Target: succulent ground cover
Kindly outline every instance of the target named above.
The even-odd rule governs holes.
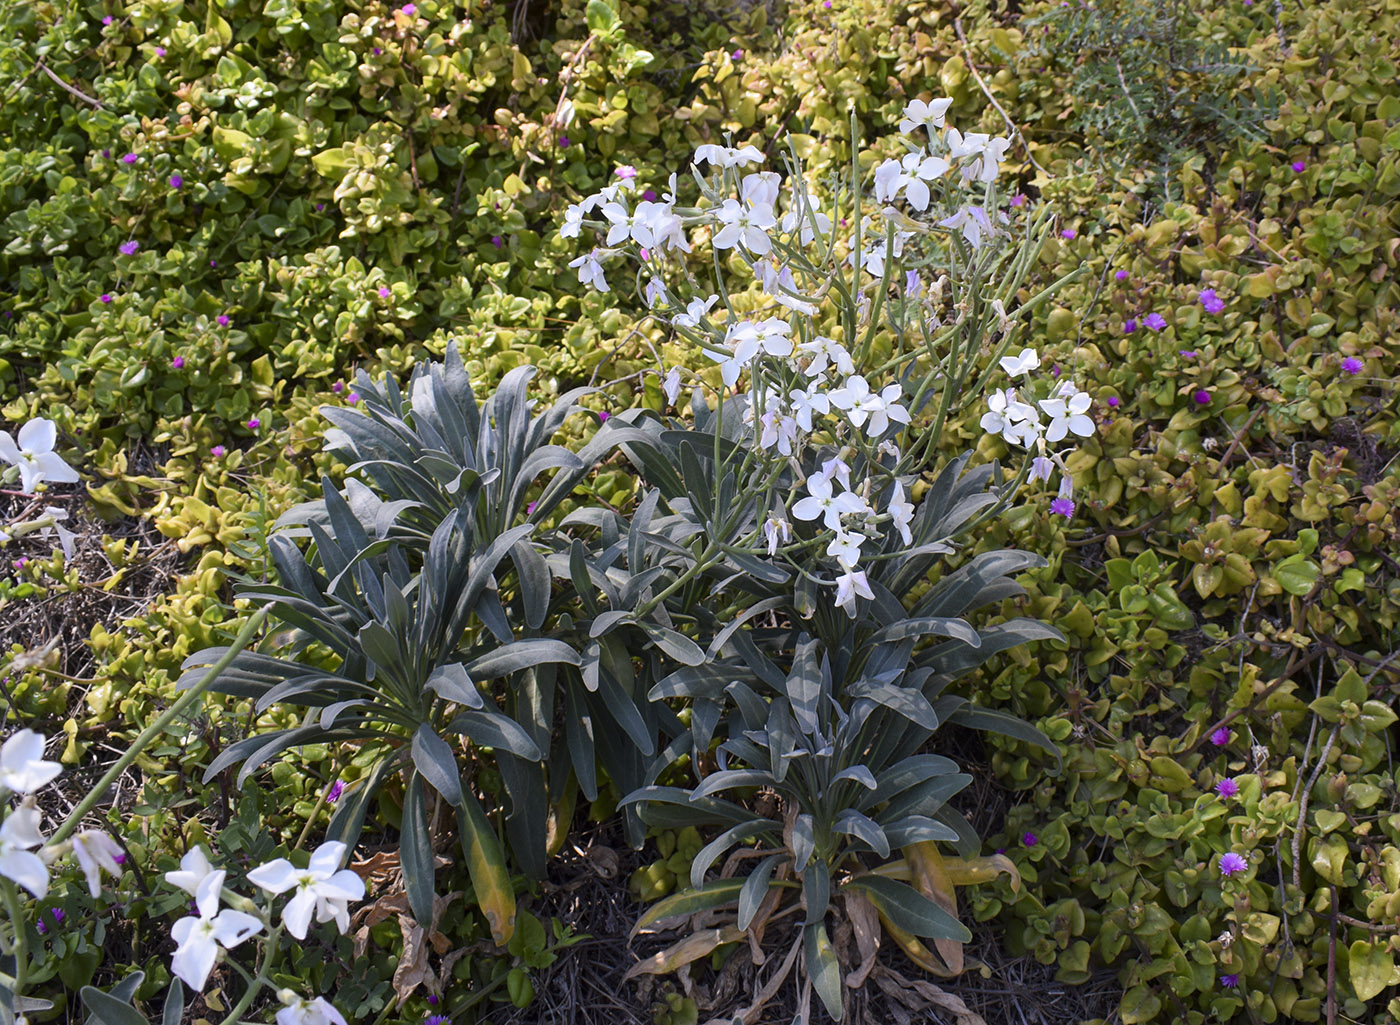
[[[31,792],[48,838],[101,780],[105,790],[72,826],[112,837],[54,859],[38,900],[24,813],[2,841],[7,921],[34,965],[9,1013],[38,1022],[73,1016],[303,1021],[373,1021],[702,1021],[751,1007],[790,952],[797,967],[749,1020],[822,1019],[842,1003],[820,966],[867,970],[843,1001],[851,1021],[1387,1021],[1399,1017],[1400,807],[1392,755],[1400,644],[1397,291],[1400,100],[1395,96],[1397,11],[1388,3],[671,3],[132,3],[84,8],[0,0],[0,396],[6,431],[0,593],[8,810]],[[948,553],[930,553],[886,622],[1008,552],[1007,584],[966,621],[979,637],[1019,637],[970,665],[922,640],[907,673],[959,662],[933,731],[915,746],[931,793],[958,775],[940,823],[957,837],[899,834],[886,860],[854,815],[811,859],[783,766],[824,749],[811,708],[839,708],[841,688],[902,700],[819,654],[845,647],[895,662],[824,590],[809,632],[801,594],[754,573],[740,519],[725,520],[723,452],[681,434],[725,438],[713,400],[730,370],[692,330],[802,290],[762,279],[717,230],[682,268],[734,291],[706,311],[648,296],[642,242],[586,198],[635,180],[634,202],[694,201],[699,147],[752,149],[787,181],[799,163],[815,194],[846,175],[917,223],[924,160],[879,176],[942,97],[947,125],[999,139],[996,206],[1026,245],[1005,295],[1015,339],[989,306],[975,353],[987,369],[1029,347],[1071,443],[1052,484],[1032,479]],[[1004,378],[947,413],[921,455],[865,495],[894,539],[903,502],[933,510],[941,493],[999,487],[1032,465]],[[362,902],[328,889],[289,918],[280,867],[337,842],[366,890]],[[230,912],[267,915],[261,935],[214,931],[231,951],[199,980],[193,924]],[[681,579],[694,524],[726,554],[643,614],[648,581]],[[529,471],[469,424],[474,407],[491,423],[539,421]],[[228,873],[222,895],[165,881],[194,850]],[[906,281],[876,273],[866,288],[893,312],[908,302]],[[709,647],[737,612],[769,602],[742,630],[748,648]],[[901,918],[878,906],[889,883],[935,906]],[[281,951],[251,1007],[236,1007],[257,957]],[[697,911],[688,925],[627,938],[639,919]],[[748,525],[757,551],[785,540],[767,508]],[[1010,737],[959,726],[945,700],[1006,727]],[[231,664],[199,701],[178,701],[227,653]],[[833,745],[828,768],[854,794],[865,786]],[[237,656],[225,650],[264,606],[272,616]],[[884,830],[900,807],[882,791],[864,819]],[[425,592],[469,600],[434,625]],[[906,261],[927,272],[946,257],[915,240]],[[900,556],[870,539],[871,579]],[[900,333],[880,308],[870,354]],[[393,472],[427,451],[443,453],[414,476]],[[42,759],[29,759],[25,728],[47,738]],[[419,625],[387,640],[366,624]]]

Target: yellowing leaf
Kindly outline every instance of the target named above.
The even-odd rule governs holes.
[[[1374,944],[1359,939],[1351,945],[1349,952],[1349,978],[1359,1000],[1367,1001],[1378,995],[1389,985],[1395,969],[1393,956],[1386,944]]]

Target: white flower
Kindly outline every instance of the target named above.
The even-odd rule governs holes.
[[[1036,456],[1032,462],[1032,467],[1029,476],[1030,480],[1048,481],[1052,474],[1054,467],[1053,461],[1045,456]]]
[[[219,910],[218,904],[225,873],[221,870],[211,873],[202,881],[195,896],[198,914],[184,917],[174,924],[171,934],[178,946],[172,958],[171,971],[198,992],[202,990],[222,948],[231,949],[261,930],[263,923],[252,915],[230,909]]]
[[[347,1025],[345,1020],[333,1005],[320,996],[310,1001],[297,998],[287,989],[279,993],[279,997],[287,1005],[276,1013],[277,1025]]]
[[[781,230],[789,234],[800,227],[799,237],[802,245],[810,245],[817,233],[824,235],[830,234],[832,227],[832,221],[826,214],[816,211],[809,206],[798,209],[791,209],[784,214],[781,220]],[[813,220],[816,226],[814,231]]]
[[[739,166],[748,163],[761,163],[763,159],[762,153],[751,144],[738,149],[714,144],[705,144],[696,149],[694,159],[696,163],[707,161],[713,165],[725,168]]]
[[[687,253],[692,250],[683,230],[683,221],[674,211],[672,204],[644,203],[638,207],[638,217],[645,217],[645,227],[649,230],[657,245],[663,248],[678,249]]]
[[[197,894],[203,881],[215,872],[202,847],[197,846],[187,851],[180,861],[180,870],[167,871],[164,875],[166,882],[183,890],[193,896]]]
[[[672,321],[675,325],[693,328],[697,328],[701,321],[710,310],[718,299],[718,295],[710,295],[705,301],[698,298],[692,299],[687,305],[685,313],[676,315]]]
[[[1052,443],[1060,441],[1070,432],[1082,437],[1088,437],[1094,433],[1094,423],[1086,414],[1091,404],[1091,397],[1085,392],[1076,392],[1068,397],[1058,397],[1039,401],[1040,408],[1052,419],[1046,430],[1046,440]]]
[[[73,838],[73,852],[87,880],[91,896],[96,899],[101,889],[101,874],[104,870],[115,878],[120,877],[122,870],[117,858],[123,855],[122,849],[111,836],[100,830],[83,830]]]
[[[712,245],[718,249],[731,248],[741,242],[754,254],[760,256],[768,254],[772,247],[767,231],[776,226],[776,218],[770,205],[760,204],[751,206],[729,197],[715,213],[718,222],[724,226],[713,236]]]
[[[944,127],[946,112],[953,102],[951,98],[941,98],[927,102],[915,99],[905,106],[899,128],[900,133],[907,134],[922,126],[931,133],[935,129]]]
[[[630,211],[620,203],[613,202],[605,205],[602,211],[604,216],[611,224],[606,240],[607,246],[614,246],[631,239],[644,247],[650,247],[655,241],[648,223],[650,203],[641,203],[635,211]]]
[[[662,388],[669,405],[674,405],[679,397],[681,384],[679,368],[673,367],[665,376],[662,382]]]
[[[836,559],[841,566],[847,570],[852,569],[858,564],[860,556],[860,547],[865,539],[864,535],[839,529],[826,549],[827,556]]]
[[[788,394],[796,424],[804,431],[809,432],[813,431],[813,414],[824,415],[830,412],[830,403],[827,395],[814,389],[811,393],[801,389],[794,389]]]
[[[65,558],[71,558],[74,550],[77,534],[61,525],[61,521],[69,519],[69,513],[61,507],[46,506],[43,512],[55,521],[52,526],[43,528],[42,536],[47,537],[51,531],[57,533]]]
[[[999,171],[999,165],[1005,158],[1006,152],[1010,145],[1010,139],[998,137],[990,139],[984,146],[979,159],[963,166],[962,170],[965,178],[970,179],[975,176],[978,181],[986,183],[994,181]]]
[[[1073,478],[1066,474],[1062,476],[1058,490],[1058,498],[1069,499],[1073,497]]]
[[[943,141],[948,145],[950,158],[956,159],[971,156],[980,156],[989,143],[991,138],[989,134],[970,132],[965,136],[955,128],[948,128]]]
[[[765,522],[763,529],[770,557],[775,556],[780,543],[786,544],[790,542],[792,537],[791,526],[787,520],[774,517],[769,517]]]
[[[566,238],[576,238],[580,233],[582,221],[588,211],[589,203],[582,204],[570,204],[565,211],[564,223],[560,229],[560,236]]]
[[[664,284],[657,278],[649,278],[644,290],[644,298],[649,309],[653,309],[666,298],[666,292]]]
[[[809,496],[800,500],[793,506],[792,515],[801,520],[808,521],[822,517],[825,527],[836,530],[841,530],[840,516],[863,511],[866,507],[864,502],[850,490],[834,496],[830,478],[820,474],[813,474],[807,481]]]
[[[797,425],[793,418],[776,410],[769,410],[760,417],[761,429],[760,446],[766,450],[776,446],[782,455],[787,456],[792,454],[794,442],[797,436]]]
[[[872,438],[877,438],[887,430],[891,420],[902,423],[910,423],[910,414],[897,402],[902,396],[902,387],[896,383],[888,385],[879,393],[872,393],[864,376],[854,375],[849,378],[844,386],[831,392],[829,398],[832,405],[847,412],[847,416],[854,427],[860,428],[868,423],[866,433]]]
[[[345,853],[345,843],[327,841],[312,854],[307,869],[298,869],[285,859],[277,859],[251,871],[247,876],[250,882],[275,895],[294,888],[296,892],[283,910],[282,918],[290,933],[299,940],[304,939],[314,910],[318,923],[335,920],[342,934],[349,928],[348,902],[362,900],[366,891],[363,880],[353,871],[339,868]]]
[[[894,199],[902,190],[911,205],[921,212],[927,209],[931,195],[927,183],[941,177],[949,168],[949,162],[939,157],[929,155],[921,151],[907,153],[900,161],[885,161],[876,171],[876,199],[884,203]]]
[[[29,729],[22,729],[10,736],[0,747],[0,787],[16,793],[27,794],[45,785],[58,775],[61,770],[60,764],[43,760],[45,741],[43,736]]]
[[[759,264],[760,279],[765,293],[787,308],[801,314],[810,316],[817,312],[817,306],[801,298],[790,267],[783,266],[780,270],[767,263]]]
[[[984,414],[979,421],[981,428],[989,433],[1000,433],[1008,443],[1029,445],[1039,434],[1039,415],[1035,407],[1020,400],[1014,388],[994,392],[988,399],[989,412]]]
[[[745,365],[761,352],[777,357],[787,357],[793,353],[793,343],[790,337],[791,326],[788,322],[778,318],[768,318],[757,322],[746,319],[730,326],[725,340],[732,346],[734,359]]]
[[[993,233],[994,229],[984,209],[979,206],[969,206],[961,209],[951,216],[938,222],[939,226],[960,230],[967,242],[975,249],[980,247],[985,237]]]
[[[840,457],[834,457],[823,462],[819,474],[829,480],[837,480],[847,490],[851,490],[850,473],[850,468]]]
[[[59,456],[53,451],[56,440],[56,426],[52,420],[37,418],[26,423],[18,432],[18,443],[6,432],[0,432],[0,459],[17,466],[21,477],[21,491],[31,494],[38,484],[47,480],[60,483],[73,483],[79,480],[78,474]]]
[[[912,544],[912,534],[910,528],[914,512],[914,506],[906,500],[902,483],[896,479],[893,487],[891,496],[887,504],[887,512],[891,515],[893,523],[906,545]]]
[[[1022,349],[1018,356],[1003,356],[999,361],[1000,366],[1011,377],[1017,377],[1040,366],[1040,358],[1034,349],[1028,347]]]
[[[816,335],[811,341],[803,343],[798,347],[803,351],[811,353],[813,358],[804,371],[807,376],[813,378],[821,376],[826,370],[829,363],[834,365],[837,372],[843,376],[848,376],[856,372],[852,357],[842,345],[830,338]]]
[[[16,883],[38,898],[44,897],[48,890],[49,874],[44,862],[30,850],[45,843],[39,831],[40,811],[32,806],[22,806],[11,811],[0,825],[0,874]]]
[[[597,256],[597,249],[575,259],[567,265],[571,268],[577,269],[579,282],[593,287],[602,292],[611,291],[605,277],[602,265]]]
[[[836,581],[837,589],[835,604],[838,608],[852,607],[847,611],[854,611],[854,602],[856,597],[874,599],[874,594],[869,585],[865,571],[856,571],[849,568],[845,573],[837,577]]]

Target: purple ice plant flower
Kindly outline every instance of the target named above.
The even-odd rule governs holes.
[[[1234,852],[1228,852],[1221,856],[1219,863],[1219,869],[1222,876],[1228,877],[1248,869],[1248,863],[1242,856]]]
[[[1124,269],[1117,270],[1114,276],[1117,281],[1122,282],[1128,280],[1129,276],[1130,276],[1128,271]]]
[[[427,997],[427,1001],[430,1006],[438,1006],[440,998],[435,994],[430,993]]]
[[[344,389],[344,383],[337,381],[332,384],[331,389],[335,394],[340,394]]]
[[[1071,240],[1077,237],[1077,231],[1071,228],[1067,228],[1060,231],[1060,236],[1065,239]]]
[[[1167,326],[1167,321],[1159,314],[1154,312],[1147,315],[1144,319],[1144,324],[1155,332],[1159,332]]]
[[[1199,295],[1199,299],[1206,312],[1213,314],[1218,314],[1224,310],[1226,304],[1221,300],[1213,289],[1203,289]]]
[[[1200,389],[1193,393],[1193,399],[1197,405],[1208,405],[1211,401],[1211,394],[1208,390]]]
[[[139,243],[134,240],[130,240],[119,245],[119,252],[124,255],[130,256],[135,254],[140,248]]]
[[[347,396],[346,401],[352,405],[356,404],[360,401],[360,397],[357,392],[351,391]]]
[[[222,458],[226,453],[226,447],[220,444],[212,446],[210,452],[216,458]]]
[[[100,301],[104,304],[109,304],[113,301],[113,297],[107,293],[103,293],[100,297]]]
[[[621,179],[628,180],[635,179],[638,173],[636,167],[632,165],[621,165],[615,171],[615,176]]]
[[[1128,319],[1124,324],[1124,333],[1129,334],[1133,333],[1137,330],[1139,325],[1137,319]]]
[[[1212,744],[1218,747],[1223,747],[1227,745],[1231,738],[1231,733],[1229,729],[1222,727],[1212,732],[1209,738]]]
[[[1238,795],[1240,789],[1238,783],[1232,778],[1227,777],[1218,781],[1214,788],[1217,795],[1227,799],[1232,798]]]
[[[1300,159],[1293,162],[1291,166],[1293,171],[1296,173],[1301,173],[1305,171],[1307,167],[1306,162]]]
[[[567,135],[560,135],[558,141],[560,148],[567,148],[571,145],[571,141]]]
[[[183,180],[182,176],[176,174],[170,176],[168,180],[171,188],[179,190],[183,184]]]
[[[137,154],[133,152],[129,152],[122,157],[122,162],[128,165],[134,165],[139,159]]]
[[[221,314],[216,317],[217,324],[222,327],[228,327],[231,321],[229,317],[225,314]]]
[[[325,798],[325,803],[335,803],[341,795],[344,789],[344,783],[337,779],[328,789]]]
[[[113,21],[113,17],[109,15],[103,17],[102,22],[103,26],[110,26]]]
[[[1061,515],[1068,519],[1073,517],[1075,508],[1075,504],[1072,499],[1063,497],[1057,497],[1051,501],[1049,507],[1052,515]]]
[[[733,60],[737,61],[742,59],[744,54],[743,49],[736,49],[731,56]]]
[[[416,5],[410,3],[404,5],[401,9],[401,13],[408,17],[413,17],[416,13]]]
[[[249,419],[246,423],[247,428],[251,430],[257,430],[261,425],[260,418],[254,417]]]
[[[425,1025],[449,1025],[451,1018],[445,1015],[430,1015],[426,1018]]]
[[[185,357],[178,355],[172,359],[172,367],[175,369],[182,369],[185,365]]]
[[[1026,199],[1026,195],[1018,193],[1010,199],[1010,206],[1017,208],[1024,206]]]
[[[388,299],[391,295],[391,290],[386,286],[381,286],[378,290],[378,297]]]
[[[1361,372],[1364,367],[1364,362],[1359,358],[1352,356],[1344,359],[1341,364],[1341,369],[1347,373],[1353,376]]]
[[[1179,350],[1179,355],[1183,358],[1189,360],[1193,360],[1197,358],[1198,354],[1197,350]]]
[[[499,249],[503,248],[504,241],[502,236],[498,235],[494,235],[491,239],[492,244],[499,250]]]
[[[1237,987],[1239,982],[1239,976],[1237,973],[1221,974],[1220,981],[1221,986],[1228,989],[1233,989]]]
[[[1120,403],[1118,396],[1109,396],[1106,403],[1112,408],[1116,408]]]
[[[1032,832],[1028,831],[1023,834],[1022,841],[1025,846],[1030,847],[1036,846],[1038,842],[1038,837]]]
[[[166,56],[167,50],[162,46],[157,46],[154,48],[154,52],[157,57],[162,57]]]
[[[641,197],[644,201],[653,202],[657,199],[657,193],[651,189],[647,189],[642,192]]]

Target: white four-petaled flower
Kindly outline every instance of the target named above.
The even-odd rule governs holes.
[[[10,736],[0,747],[0,787],[15,793],[28,794],[50,782],[61,770],[60,764],[43,759],[45,740],[43,736],[29,729],[22,729]]]
[[[887,511],[891,515],[893,524],[900,533],[905,545],[912,544],[912,534],[910,528],[914,511],[914,506],[906,500],[902,483],[896,479],[893,486],[891,496],[887,504]]]
[[[1046,440],[1053,443],[1062,439],[1070,432],[1082,437],[1093,435],[1094,427],[1093,422],[1086,414],[1091,405],[1091,397],[1085,392],[1061,390],[1059,396],[1039,401],[1040,408],[1052,419],[1046,430]]]
[[[346,1025],[346,1021],[331,1003],[320,996],[311,1001],[299,998],[287,990],[278,993],[285,1006],[276,1013],[277,1025]]]
[[[32,493],[39,483],[46,481],[61,483],[76,483],[80,476],[53,450],[57,439],[55,422],[44,418],[35,418],[23,425],[18,432],[18,443],[6,432],[0,432],[0,459],[17,466],[20,473],[22,492]]]
[[[277,859],[247,873],[249,881],[276,896],[288,890],[296,891],[282,912],[282,918],[290,933],[299,940],[305,938],[314,912],[317,922],[335,921],[342,934],[349,928],[348,902],[364,899],[365,883],[354,871],[339,868],[346,849],[344,843],[334,841],[323,844],[312,854],[307,869],[298,869],[285,859]]]
[[[899,132],[907,134],[922,126],[932,134],[934,130],[944,127],[946,112],[953,102],[951,98],[939,98],[927,102],[916,99],[907,104],[903,110],[903,116],[899,124]]]
[[[39,831],[41,815],[36,807],[22,806],[13,810],[0,825],[0,874],[16,883],[38,898],[44,897],[48,890],[49,874],[44,862],[31,849],[44,844],[44,838]]]
[[[202,991],[221,949],[232,949],[262,929],[263,923],[255,916],[232,909],[219,909],[220,892],[225,874],[221,869],[206,875],[194,896],[198,914],[184,917],[174,924],[171,934],[177,945],[171,964],[171,972],[197,991]]]
[[[1034,349],[1026,347],[1017,356],[1002,356],[998,363],[1006,373],[1013,378],[1040,367],[1040,358]]]
[[[115,878],[121,876],[122,868],[117,859],[123,855],[122,849],[112,837],[100,830],[83,830],[73,838],[73,853],[86,879],[92,897],[96,899],[101,889],[101,874],[105,871]]]

